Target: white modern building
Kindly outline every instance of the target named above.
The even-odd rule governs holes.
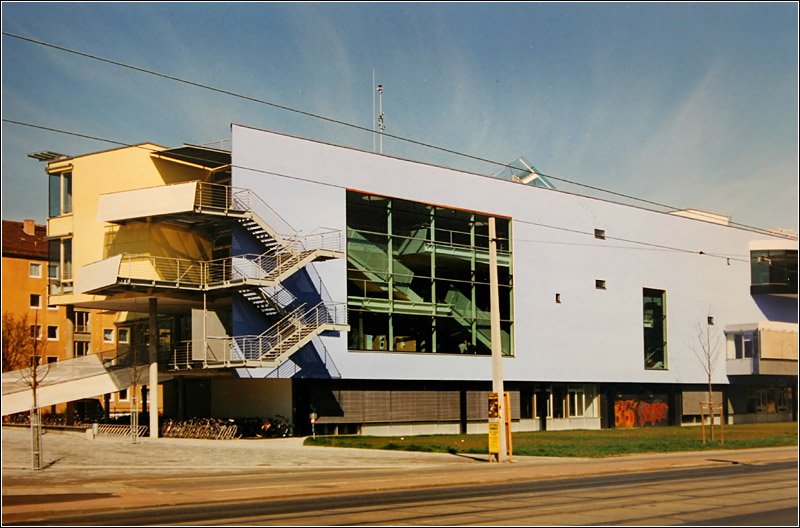
[[[70,239],[72,273],[61,304],[128,311],[133,347],[146,345],[157,328],[165,416],[291,416],[299,433],[309,428],[308,414],[317,413],[317,432],[377,434],[485,432],[486,400],[491,384],[488,219],[494,217],[497,229],[501,340],[506,390],[510,392],[514,430],[648,426],[696,422],[709,385],[703,350],[712,344],[711,381],[729,422],[797,419],[797,235],[740,228],[723,216],[694,211],[663,213],[564,192],[523,178],[493,178],[233,124],[230,152],[191,146],[170,149],[153,145],[137,146],[48,163],[49,175],[69,173],[74,210],[50,219],[51,237]],[[96,167],[87,161],[105,156],[104,170],[118,166],[121,184],[94,185]],[[137,158],[134,174],[114,156]]]

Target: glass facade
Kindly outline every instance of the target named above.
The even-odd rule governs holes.
[[[479,213],[348,191],[347,196],[347,238],[349,333],[349,348],[353,350],[377,350],[401,352],[468,354],[491,355],[488,216]],[[511,221],[507,218],[496,218],[502,352],[512,356],[513,330],[513,303],[512,258],[510,238]]]
[[[649,289],[645,288],[643,292],[643,319],[644,341],[644,365],[646,369],[667,369],[666,310],[666,292],[662,290]]]
[[[797,281],[797,250],[760,250],[751,252],[751,294],[797,294],[798,290]]]

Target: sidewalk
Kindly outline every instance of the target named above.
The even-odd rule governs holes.
[[[762,464],[799,458],[796,447],[638,455],[595,459],[515,457],[513,462],[501,464],[489,463],[487,455],[461,455],[302,446],[303,438],[220,441],[184,439],[144,439],[138,444],[132,444],[130,438],[89,437],[77,432],[49,432],[43,436],[44,462],[50,465],[43,471],[30,471],[30,430],[2,427],[3,521],[10,522],[34,514],[73,511],[97,511],[110,508],[129,508],[216,501],[298,497],[408,489],[436,486],[553,479],[734,464]]]

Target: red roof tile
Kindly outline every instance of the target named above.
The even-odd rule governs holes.
[[[46,226],[36,224],[33,236],[25,233],[24,228],[25,222],[2,220],[2,253],[3,257],[12,257],[29,258],[41,260],[47,260],[48,256],[48,243],[46,239]]]

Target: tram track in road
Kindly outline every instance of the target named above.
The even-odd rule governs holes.
[[[413,489],[346,493],[340,489],[358,477],[358,471],[349,471],[344,479],[328,481],[329,489],[322,491],[309,481],[311,495],[282,498],[246,498],[222,501],[214,500],[221,490],[236,491],[236,487],[226,484],[231,475],[218,477],[224,486],[203,486],[197,490],[197,503],[164,505],[157,508],[140,508],[70,515],[54,515],[27,520],[26,525],[83,525],[274,524],[467,524],[491,522],[493,518],[500,524],[545,523],[564,515],[572,516],[566,524],[639,523],[666,524],[688,523],[738,514],[752,514],[753,508],[775,511],[787,509],[786,499],[775,495],[776,482],[784,482],[781,494],[794,493],[794,504],[788,505],[796,511],[797,461],[783,461],[759,465],[729,464],[699,468],[545,480],[521,479],[511,482],[429,487],[419,486]],[[578,511],[576,504],[591,505],[592,511]],[[184,486],[191,486],[191,480],[183,480]]]

